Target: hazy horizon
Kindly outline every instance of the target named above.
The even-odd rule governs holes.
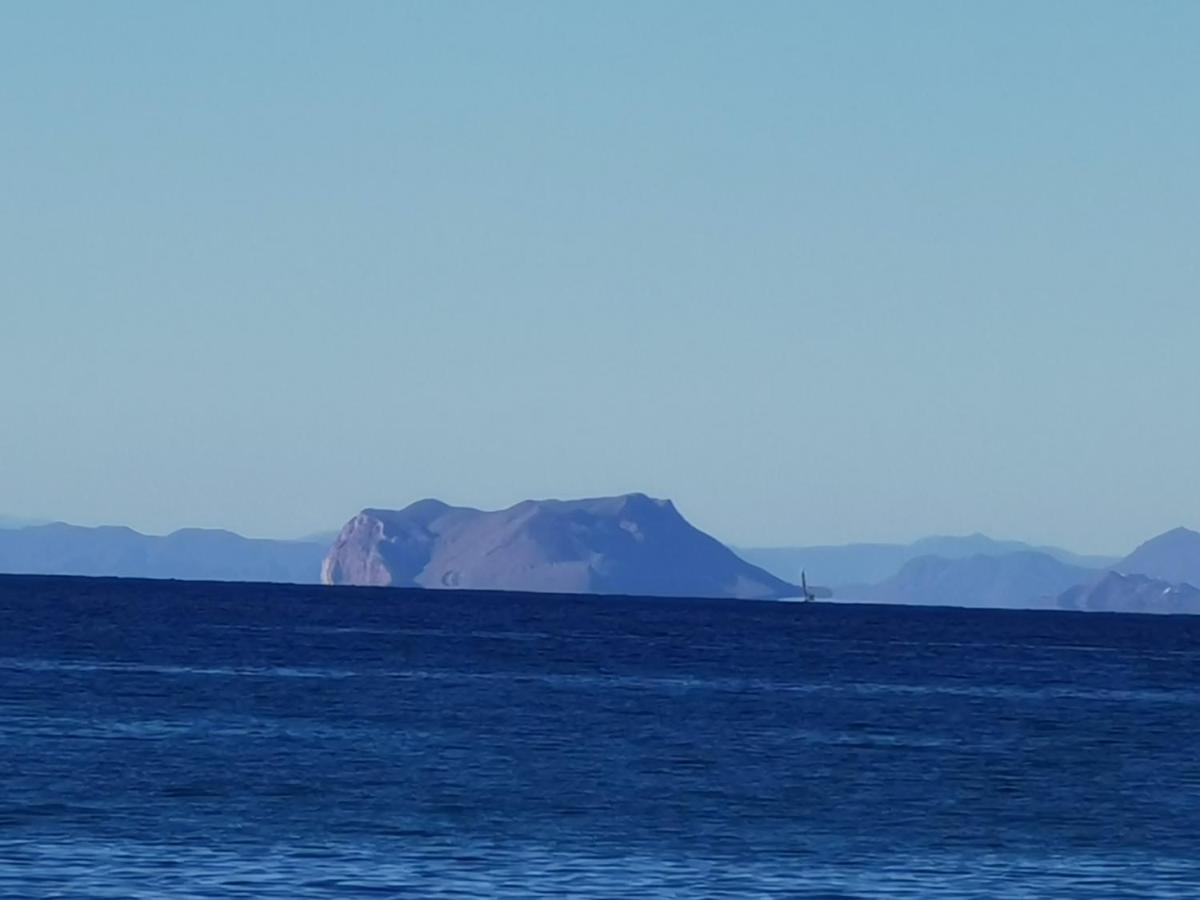
[[[1200,318],[1200,124],[1189,114],[1200,79],[1200,6],[1185,3],[825,4],[283,4],[14,4],[0,33],[0,99],[6,114],[0,161],[13,176],[1,208],[0,513],[162,533],[189,526],[227,528],[249,536],[294,537],[338,527],[361,507],[400,507],[424,496],[493,509],[530,497],[582,497],[640,491],[673,499],[690,522],[737,547],[910,541],[927,535],[974,533],[1115,556],[1174,526],[1200,527],[1200,482],[1191,476],[1200,423],[1192,408]]]

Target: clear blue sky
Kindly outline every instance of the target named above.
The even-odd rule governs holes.
[[[1200,526],[1200,52],[1198,2],[456,3],[6,3],[0,18],[0,416],[0,512],[165,530],[184,525],[225,526],[254,535],[291,535],[335,527],[363,505],[398,506],[424,496],[495,507],[529,496],[593,495],[636,490],[672,497],[694,522],[735,543],[775,544],[899,539],[972,530],[1115,552],[1176,524]]]

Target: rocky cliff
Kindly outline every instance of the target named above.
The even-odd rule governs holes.
[[[763,599],[797,596],[798,588],[742,560],[718,541],[689,524],[670,501],[634,495],[569,501],[526,501],[504,510],[488,511],[450,506],[436,500],[423,500],[401,510],[366,509],[345,524],[324,561],[321,581],[332,584],[509,590],[515,591]]]

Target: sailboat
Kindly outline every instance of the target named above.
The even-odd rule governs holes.
[[[803,602],[811,602],[815,599],[815,595],[808,589],[806,578],[806,574],[804,570],[801,571],[801,580],[802,596]]]

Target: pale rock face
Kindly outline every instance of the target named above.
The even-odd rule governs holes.
[[[378,545],[385,539],[383,522],[365,513],[361,513],[345,526],[337,539],[337,543],[342,546],[342,552],[336,556],[332,553],[325,558],[322,565],[321,579],[324,584],[347,583],[378,586],[389,586],[392,582],[392,576],[378,550]]]
[[[669,501],[634,495],[570,501],[525,501],[505,510],[491,511],[452,507],[435,500],[420,501],[400,511],[366,509],[347,523],[332,546],[322,568],[322,582],[331,584],[692,597],[729,597],[767,599],[798,596],[798,589],[735,556],[727,547],[690,525]]]

